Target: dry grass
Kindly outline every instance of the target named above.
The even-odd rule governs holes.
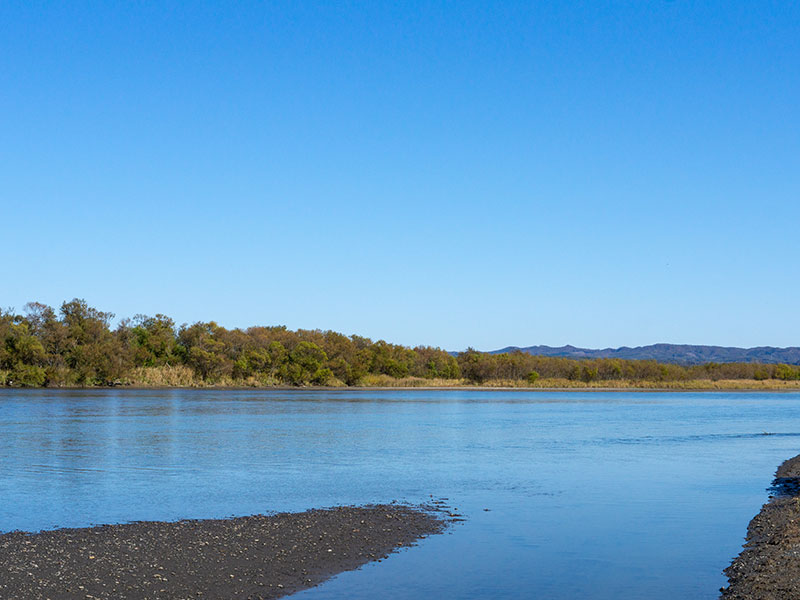
[[[428,387],[468,387],[471,385],[462,379],[430,379],[418,377],[414,377],[394,378],[388,375],[382,374],[378,375],[372,374],[368,374],[363,377],[357,385],[359,387],[413,388]]]
[[[203,385],[202,381],[196,376],[193,370],[188,367],[182,365],[174,366],[167,365],[159,367],[142,367],[134,369],[129,378],[129,382],[133,385],[145,387],[195,387]]]
[[[497,380],[484,382],[481,387],[495,388],[502,387],[509,388],[554,389],[660,389],[695,390],[800,390],[800,381],[766,380],[745,379],[739,380],[715,380],[702,379],[675,381],[660,381],[652,380],[648,381],[628,380],[600,380],[588,382],[558,378],[541,378],[534,385],[524,380]]]
[[[166,365],[158,367],[143,367],[134,369],[130,376],[124,383],[140,387],[273,387],[279,385],[279,381],[272,377],[266,375],[261,377],[250,377],[246,379],[234,379],[227,377],[211,382],[206,381],[197,376],[193,370],[183,365],[173,366]]]
[[[636,389],[701,390],[800,390],[800,380],[787,381],[774,379],[761,380],[749,379],[735,379],[721,380],[699,379],[674,381],[602,380],[587,382],[562,378],[541,378],[532,384],[526,380],[503,379],[491,380],[478,384],[462,379],[430,379],[418,377],[408,377],[396,379],[387,375],[368,374],[354,387],[395,388],[467,388],[563,389]],[[287,387],[287,384],[269,375],[244,379],[221,378],[213,382],[206,381],[197,376],[193,370],[184,365],[168,366],[135,368],[123,383],[139,387],[247,387],[252,388]],[[325,387],[348,387],[340,379],[330,378]],[[3,383],[5,372],[0,371],[0,384]]]
[[[601,380],[587,382],[562,378],[541,378],[532,384],[525,380],[515,380],[509,379],[491,380],[478,384],[469,382],[463,379],[454,380],[442,379],[427,379],[415,377],[396,379],[386,375],[366,375],[359,385],[365,387],[408,388],[430,387],[441,388],[507,388],[530,389],[654,389],[689,390],[800,390],[800,381],[766,380],[745,379],[741,380],[713,380],[703,379],[676,381]]]
[[[140,387],[191,387],[204,388],[225,387],[254,388],[287,386],[287,384],[267,374],[236,379],[229,377],[222,377],[212,381],[205,380],[196,375],[194,371],[188,367],[183,365],[175,366],[166,365],[158,367],[143,367],[134,369],[131,374],[124,382],[125,384]],[[346,387],[345,383],[334,377],[326,382],[326,387]]]

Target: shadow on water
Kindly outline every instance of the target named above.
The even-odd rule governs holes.
[[[773,480],[772,485],[767,489],[771,496],[780,497],[789,497],[800,496],[800,478],[794,477],[778,477]]]

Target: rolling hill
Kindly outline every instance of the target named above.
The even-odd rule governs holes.
[[[614,358],[636,360],[655,360],[661,362],[687,365],[714,362],[720,363],[747,362],[800,364],[800,347],[779,348],[766,346],[762,347],[746,348],[697,345],[667,344],[662,343],[646,346],[597,349],[578,348],[570,345],[555,347],[541,345],[524,347],[511,346],[490,352],[494,354],[507,352],[520,351],[539,356],[564,357],[577,359],[586,358]]]

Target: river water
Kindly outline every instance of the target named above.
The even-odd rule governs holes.
[[[398,598],[713,599],[726,581],[720,572],[740,550],[748,523],[765,501],[774,470],[781,461],[800,452],[800,393],[680,393],[642,392],[127,390],[5,390],[0,393],[0,532],[132,521],[219,517],[397,500],[418,503],[445,497],[468,518],[444,535],[427,538],[420,545],[296,595],[306,600]]]

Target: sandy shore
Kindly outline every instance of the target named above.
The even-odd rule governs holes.
[[[25,600],[160,599],[273,599],[317,584],[340,572],[356,569],[369,561],[377,560],[428,535],[441,532],[446,524],[442,513],[401,505],[377,505],[361,507],[346,507],[216,520],[190,520],[175,522],[148,522],[48,531],[32,534],[14,531],[0,536],[0,598]]]
[[[784,462],[776,471],[775,494],[748,526],[746,543],[742,552],[725,571],[730,585],[722,590],[721,598],[727,600],[784,600],[800,598],[800,455]]]

